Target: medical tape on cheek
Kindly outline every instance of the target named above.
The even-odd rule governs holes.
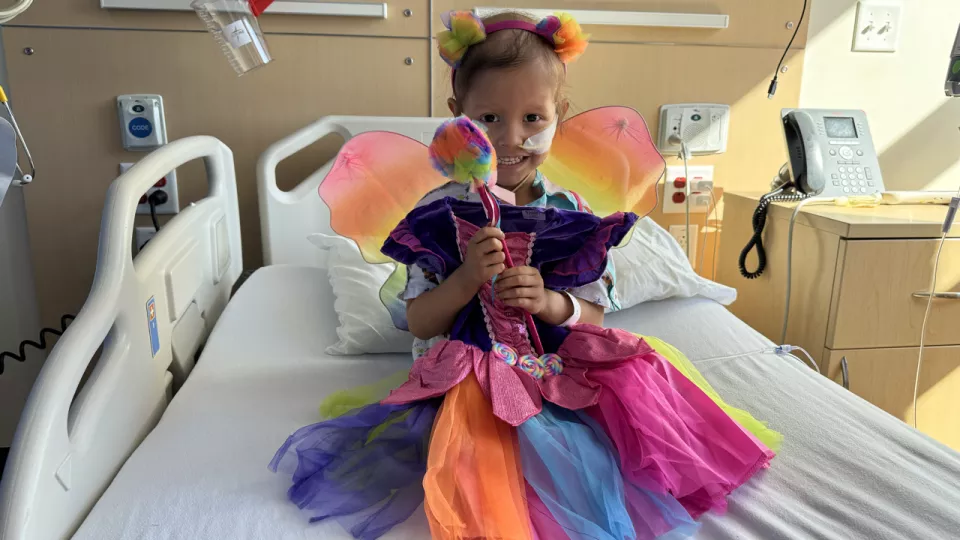
[[[555,119],[546,129],[526,139],[520,147],[524,150],[536,154],[544,154],[549,151],[557,129],[557,122]]]

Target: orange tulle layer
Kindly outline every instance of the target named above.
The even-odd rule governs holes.
[[[532,537],[528,509],[523,493],[523,477],[520,466],[519,449],[515,430],[494,416],[491,407],[474,376],[470,375],[446,394],[444,402],[435,422],[429,448],[427,470],[424,478],[425,508],[433,539],[458,539],[481,538],[509,540],[528,540]]]

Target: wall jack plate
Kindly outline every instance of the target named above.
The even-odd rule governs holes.
[[[679,225],[669,225],[669,232],[677,241],[684,252],[687,253],[687,245],[686,224]],[[690,228],[691,239],[689,239],[690,243],[690,259],[691,265],[694,265],[697,255],[698,226],[691,223]]]
[[[691,195],[690,200],[690,213],[708,213],[711,208],[711,199],[710,194],[714,187],[714,169],[712,165],[688,166]],[[685,188],[675,181],[684,179],[684,166],[668,166],[664,186],[663,213],[668,214],[682,214],[686,212],[686,205]]]
[[[150,215],[150,207],[145,198],[155,191],[164,191],[168,194],[168,199],[166,203],[157,206],[157,215],[171,215],[178,214],[180,210],[178,195],[178,187],[176,170],[173,170],[164,177],[158,180],[145,194],[137,208],[136,215]],[[120,174],[124,173],[135,164],[133,163],[120,163]]]

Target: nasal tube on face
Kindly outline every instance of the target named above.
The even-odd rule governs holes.
[[[534,154],[545,154],[550,150],[557,128],[557,122],[555,119],[547,128],[525,140],[521,145],[521,149]]]

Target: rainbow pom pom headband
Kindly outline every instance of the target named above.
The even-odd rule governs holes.
[[[546,17],[536,24],[520,20],[505,20],[485,25],[481,19],[469,11],[453,11],[442,14],[441,18],[446,30],[437,35],[440,56],[456,71],[469,47],[483,42],[490,34],[503,30],[515,29],[530,32],[539,36],[552,46],[564,65],[574,61],[583,53],[587,46],[589,36],[584,34],[580,26],[573,17],[565,13],[560,13]]]

